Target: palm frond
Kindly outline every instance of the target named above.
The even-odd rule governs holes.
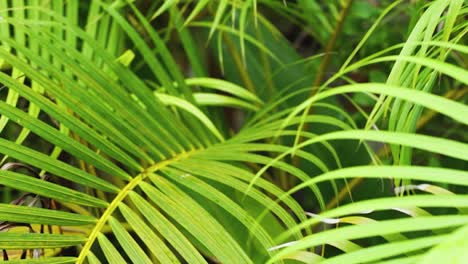
[[[342,64],[333,63],[337,70],[319,87],[311,87],[314,78],[326,71],[310,74],[310,69],[318,69],[331,55],[322,53],[303,60],[263,11],[281,6],[272,16],[286,17],[286,21],[316,23],[325,30],[311,34],[322,45],[334,38],[333,25],[340,22],[340,4],[335,1],[323,4],[300,1],[285,4],[272,1],[158,1],[147,6],[142,2],[93,0],[87,7],[76,1],[0,1],[0,82],[4,89],[0,103],[0,153],[4,155],[0,165],[0,184],[5,195],[0,206],[0,248],[6,263],[290,263],[297,261],[308,263],[433,262],[463,249],[468,224],[466,191],[468,174],[461,166],[429,166],[425,163],[415,164],[413,152],[467,163],[468,147],[464,139],[417,133],[417,125],[426,108],[458,126],[468,126],[468,106],[434,92],[438,79],[459,87],[468,85],[468,72],[452,55],[466,56],[468,49],[464,43],[466,7],[462,0],[434,1],[426,6],[406,41],[354,61],[387,15],[397,8],[399,1],[387,8]],[[350,77],[352,72],[392,62],[387,81],[359,83]],[[364,199],[354,189],[356,179],[379,182],[390,190]],[[179,39],[183,56],[193,72],[193,77],[180,66],[172,41],[172,30]],[[374,110],[366,109],[353,99],[358,94],[376,102]],[[203,49],[225,76],[211,76]],[[342,99],[356,110],[352,113],[337,102]],[[312,19],[300,12],[301,8],[316,12]],[[162,31],[152,21],[168,22]],[[347,193],[350,201],[335,208]],[[231,121],[229,110],[241,121]],[[466,260],[466,254],[460,254],[459,261]]]

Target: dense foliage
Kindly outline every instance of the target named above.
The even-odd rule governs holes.
[[[389,263],[468,263],[468,230],[468,108],[466,104],[468,88],[467,4],[462,0],[406,1],[371,0],[291,1],[264,0],[166,1],[136,0],[0,0],[0,240],[1,258],[9,263]]]

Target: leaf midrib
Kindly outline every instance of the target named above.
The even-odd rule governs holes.
[[[94,227],[91,231],[86,242],[83,247],[75,263],[78,264],[82,264],[90,251],[91,247],[105,224],[118,206],[127,196],[129,192],[133,190],[140,183],[150,174],[165,167],[169,164],[188,157],[199,150],[191,150],[193,151],[184,152],[177,155],[169,159],[158,162],[152,165],[133,178],[124,188],[119,191],[117,195],[112,201],[96,223]]]

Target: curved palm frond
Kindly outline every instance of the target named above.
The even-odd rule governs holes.
[[[439,76],[467,85],[468,71],[448,60],[451,51],[467,54],[467,47],[459,43],[467,32],[458,18],[467,12],[462,1],[435,1],[429,5],[404,44],[399,55],[376,54],[356,62],[347,61],[342,68],[318,89],[308,87],[286,94],[296,86],[276,88],[275,75],[295,67],[249,33],[272,33],[274,26],[258,14],[257,5],[272,6],[270,1],[220,2],[198,1],[184,20],[177,1],[166,1],[161,5],[152,5],[149,14],[145,14],[131,1],[110,1],[96,0],[91,2],[84,26],[78,16],[81,11],[77,1],[53,1],[44,5],[39,1],[17,1],[18,6],[2,6],[1,32],[0,65],[11,67],[11,72],[0,71],[0,81],[8,93],[0,102],[0,131],[17,128],[19,137],[0,137],[0,153],[4,155],[0,172],[0,184],[8,190],[10,198],[0,205],[0,246],[4,260],[14,263],[287,263],[294,261],[309,263],[365,263],[379,261],[433,262],[451,250],[459,252],[468,224],[467,210],[468,196],[453,190],[467,190],[468,174],[461,169],[411,164],[414,150],[467,162],[468,146],[464,141],[416,133],[417,122],[426,108],[462,125],[468,125],[468,106],[431,92]],[[227,44],[229,52],[237,56],[226,70],[237,68],[244,84],[209,77],[192,41],[191,28],[209,28],[205,35],[209,39],[218,30],[213,53],[223,57],[222,40],[239,39],[239,44]],[[368,198],[331,209],[330,201],[344,190],[352,192],[348,179],[393,179],[395,197]],[[196,76],[188,79],[176,60],[170,46],[149,21],[168,13]],[[387,83],[352,83],[330,87],[333,82],[362,67],[394,61]],[[351,100],[350,94],[366,94],[377,103],[370,116],[354,102],[368,123],[361,129],[353,116],[332,101],[339,95]],[[257,91],[249,73],[259,68],[241,69],[239,62],[247,64],[252,50],[259,50],[258,60],[281,66],[279,72],[270,71],[264,94]],[[245,121],[239,131],[230,131],[212,108],[227,106],[242,109]],[[239,11],[239,29],[224,27],[228,7]],[[382,163],[374,142],[390,147],[393,165]],[[349,164],[345,151],[355,147],[364,161]],[[202,10],[215,7],[211,22],[195,21]],[[249,27],[247,13],[251,10],[258,18],[257,31]],[[391,110],[388,123],[379,123],[387,110]],[[361,239],[376,239],[371,246],[361,245]],[[302,194],[310,203],[306,206],[296,198]],[[318,20],[326,25],[331,18],[318,16]],[[291,12],[307,4],[299,0]],[[60,256],[63,250],[71,251],[66,257]],[[222,36],[223,31],[232,33],[230,37]],[[336,9],[334,2],[326,8]]]

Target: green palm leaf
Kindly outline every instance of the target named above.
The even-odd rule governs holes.
[[[448,86],[462,87],[468,83],[467,72],[462,65],[467,49],[464,43],[466,6],[459,0],[430,2],[405,42],[351,63],[376,33],[376,28],[397,4],[386,9],[342,65],[332,62],[337,72],[319,87],[311,87],[310,68],[319,76],[326,75],[315,61],[319,55],[303,60],[279,32],[274,16],[280,16],[288,23],[303,24],[318,23],[325,31],[310,33],[318,42],[333,47],[347,8],[334,1],[320,5],[303,1],[281,5],[272,1],[157,1],[153,2],[93,0],[87,5],[74,1],[0,1],[0,103],[0,154],[0,185],[2,189],[0,208],[0,250],[6,263],[294,263],[348,263],[437,261],[465,246],[468,174],[463,169],[468,158],[466,135],[450,138],[416,131],[425,109],[437,113],[459,131],[468,124],[468,106],[433,92],[438,77]],[[381,65],[393,61],[386,83],[376,82],[357,83],[350,76],[351,72]],[[375,189],[378,183],[394,189],[364,198],[356,190],[356,179],[362,179]],[[217,71],[224,72],[224,79],[212,77],[205,58],[218,57]],[[372,111],[354,99],[359,94],[376,103]],[[449,165],[427,166],[425,158],[449,160]],[[174,36],[180,38],[182,54],[172,45]],[[301,14],[302,9],[317,12],[312,20]],[[350,194],[349,201],[335,208],[345,197]],[[391,158],[382,155],[388,145]],[[386,54],[401,48],[400,55]],[[415,160],[415,153],[421,154],[423,161]],[[263,11],[274,6],[273,15]],[[462,254],[456,261],[463,262],[467,256]],[[185,60],[189,70],[180,65]]]

